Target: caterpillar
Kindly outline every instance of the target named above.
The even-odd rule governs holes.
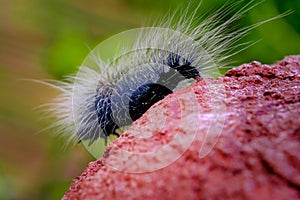
[[[188,8],[183,11],[179,11],[169,15],[159,22],[150,27],[141,28],[122,33],[113,39],[109,39],[105,42],[119,41],[114,56],[105,56],[106,52],[105,45],[98,45],[87,57],[80,67],[77,74],[69,77],[63,81],[56,81],[53,86],[62,92],[47,105],[52,117],[56,118],[56,122],[52,126],[56,128],[56,132],[66,136],[70,142],[75,141],[88,141],[89,146],[99,139],[104,140],[106,145],[111,135],[119,136],[118,129],[129,125],[143,115],[151,106],[176,90],[187,85],[200,80],[204,77],[219,74],[218,69],[227,66],[231,57],[249,45],[249,43],[238,44],[249,31],[262,24],[282,16],[277,16],[259,23],[236,30],[231,30],[241,17],[258,4],[251,1],[237,9],[241,2],[231,4],[227,3],[203,20],[196,15],[201,3],[192,11]],[[136,37],[130,39],[132,35]],[[176,19],[177,14],[180,18]]]

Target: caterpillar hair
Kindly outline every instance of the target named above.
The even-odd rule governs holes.
[[[58,89],[61,93],[47,105],[50,116],[57,119],[52,126],[58,134],[66,136],[70,142],[87,141],[91,144],[98,139],[108,140],[110,135],[119,135],[117,129],[127,126],[140,117],[154,104],[179,88],[208,76],[213,76],[218,72],[218,68],[222,68],[228,65],[231,57],[250,45],[251,43],[239,43],[249,31],[262,24],[274,19],[282,17],[282,15],[239,29],[234,28],[240,18],[258,4],[251,1],[242,6],[241,2],[235,3],[227,3],[203,20],[197,15],[200,3],[192,10],[190,5],[184,12],[179,10],[172,14],[167,15],[152,26],[135,30],[140,32],[132,44],[124,46],[116,46],[118,52],[113,59],[105,59],[102,54],[103,46],[100,53],[97,48],[91,52],[83,63],[76,75],[68,77],[65,81],[56,81],[50,85]],[[179,20],[176,16],[180,16]]]

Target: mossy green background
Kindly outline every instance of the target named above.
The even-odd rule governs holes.
[[[78,145],[72,147],[64,148],[64,141],[51,135],[50,130],[42,130],[52,122],[41,119],[43,115],[33,108],[45,103],[57,94],[54,90],[46,86],[21,79],[59,79],[75,71],[93,47],[106,38],[122,31],[147,25],[158,16],[173,10],[181,4],[186,6],[187,2],[176,0],[86,0],[0,0],[0,124],[0,199],[60,199],[74,178],[82,172],[90,161],[94,160],[82,146]],[[255,29],[246,37],[244,41],[258,42],[234,57],[235,65],[256,60],[265,63],[273,63],[287,55],[300,54],[300,22],[300,0],[266,0],[250,11],[241,21],[243,27],[272,17],[289,10],[293,10],[293,13],[283,18],[270,22]],[[225,0],[208,0],[203,2],[198,15],[223,4]]]

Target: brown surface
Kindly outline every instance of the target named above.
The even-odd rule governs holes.
[[[232,69],[216,81],[207,79],[171,95],[156,104],[125,133],[113,143],[107,147],[105,156],[90,164],[80,177],[76,178],[63,199],[188,199],[300,199],[300,99],[300,56],[291,56],[271,66],[255,62]],[[212,151],[203,158],[199,158],[199,151],[212,120],[213,101],[214,90],[208,91],[208,84],[223,83],[225,88],[226,98],[222,99],[226,108],[224,125],[218,120],[222,128],[222,133]],[[158,170],[154,170],[156,165],[170,160],[183,152],[182,156],[174,162]],[[154,157],[140,156],[149,151],[160,152],[160,148],[168,144],[170,148],[161,154],[157,153]],[[126,155],[120,154],[120,149],[143,153]],[[136,133],[153,135],[146,139],[138,139]],[[188,144],[191,138],[193,142],[185,152],[182,144]],[[170,144],[179,134],[181,143]],[[151,113],[158,115],[154,120],[148,120]],[[113,170],[110,166],[118,166],[120,170]],[[146,173],[131,173],[123,171],[138,172]],[[196,138],[192,137],[196,129]]]

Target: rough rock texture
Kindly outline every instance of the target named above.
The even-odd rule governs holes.
[[[91,163],[81,176],[76,178],[62,199],[202,199],[300,199],[300,56],[291,56],[273,65],[263,65],[257,62],[240,66],[229,71],[217,80],[207,79],[194,84],[188,88],[177,91],[156,104],[119,138],[107,147],[104,156],[96,161]],[[145,138],[138,138],[141,134]]]

